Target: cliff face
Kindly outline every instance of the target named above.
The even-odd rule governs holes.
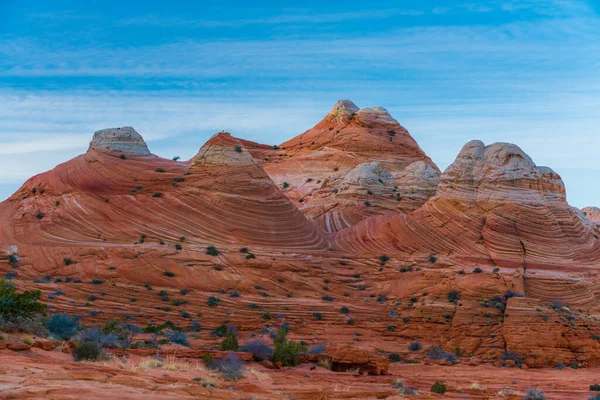
[[[287,321],[295,338],[314,344],[326,341],[346,355],[355,354],[344,345],[357,342],[357,331],[366,349],[346,364],[388,366],[368,354],[397,352],[418,339],[426,349],[414,352],[402,351],[403,359],[425,361],[427,348],[438,345],[449,351],[461,350],[460,363],[503,363],[503,351],[514,351],[529,367],[553,366],[558,362],[592,366],[600,363],[600,291],[600,233],[597,208],[575,209],[566,203],[566,191],[560,176],[549,168],[537,166],[518,146],[501,142],[486,146],[478,140],[467,143],[450,166],[442,174],[406,131],[383,108],[360,109],[348,101],[340,101],[318,125],[275,148],[237,138],[224,131],[213,136],[190,161],[176,162],[153,155],[133,127],[98,131],[86,153],[28,180],[11,198],[0,204],[0,274],[11,274],[17,287],[41,289],[44,298],[55,310],[74,313],[85,306],[98,308],[81,318],[88,326],[113,318],[133,318],[141,325],[169,320],[188,330],[191,313],[201,317],[202,330],[194,347],[218,345],[210,332],[219,325],[234,323],[243,341],[260,331],[267,340],[277,325]],[[159,290],[176,299],[177,308],[157,306]],[[207,305],[208,296],[220,298],[219,307]],[[98,290],[91,279],[112,283]],[[91,293],[99,299],[91,306],[88,300]],[[265,315],[276,318],[265,327]]]

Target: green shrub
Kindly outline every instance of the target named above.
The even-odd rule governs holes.
[[[165,276],[169,277],[173,277],[176,275],[172,272],[170,271],[166,271],[162,274]]]
[[[207,301],[208,306],[214,307],[219,305],[219,304],[221,300],[219,298],[212,296],[210,296]]]
[[[67,265],[67,266],[72,264],[72,260],[69,258],[64,258],[64,264]]]
[[[218,250],[217,250],[215,246],[208,246],[206,250],[206,254],[213,256],[216,256],[220,254]]]
[[[227,334],[221,343],[220,348],[221,351],[237,351],[239,347],[237,335],[236,336],[235,332]]]
[[[447,390],[446,386],[444,383],[437,381],[432,385],[431,390],[431,392],[439,394],[444,394]]]
[[[306,347],[299,344],[293,341],[288,341],[287,337],[288,333],[288,329],[280,328],[274,340],[275,346],[275,350],[272,357],[273,362],[281,362],[283,366],[295,366],[299,364],[300,360],[300,354],[306,351]]]
[[[457,303],[460,299],[460,295],[457,291],[453,290],[449,292],[448,291],[447,297],[449,302],[453,303]]]
[[[379,256],[379,259],[381,263],[381,265],[384,265],[388,260],[389,262],[390,257],[386,255],[383,255]]]
[[[17,293],[15,286],[0,278],[0,315],[3,319],[10,320],[18,317],[23,318],[31,318],[39,314],[46,315],[46,306],[38,302],[41,295],[40,290],[32,291],[25,291],[22,293]]]
[[[397,353],[390,353],[388,357],[391,363],[392,362],[399,362],[401,359],[400,355]]]
[[[87,342],[75,347],[72,351],[72,356],[75,361],[95,361],[101,359],[102,352],[98,344],[94,342]]]

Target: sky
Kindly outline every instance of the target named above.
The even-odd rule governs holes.
[[[162,157],[190,159],[213,133],[224,129],[239,137],[269,144],[278,144],[314,126],[339,99],[350,98],[360,107],[384,106],[411,134],[442,170],[448,166],[468,140],[516,143],[539,165],[551,166],[565,181],[569,203],[578,207],[600,205],[600,1],[567,0],[407,1],[222,1],[76,1],[0,0],[0,201],[11,195],[26,179],[86,151],[95,130],[130,125],[144,136],[152,152]]]

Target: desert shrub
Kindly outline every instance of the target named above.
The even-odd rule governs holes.
[[[0,330],[1,330],[7,333],[26,333],[38,336],[45,337],[47,333],[44,316],[39,315],[38,316],[27,318],[20,316],[14,316],[9,319],[0,318]]]
[[[513,290],[509,290],[505,292],[504,297],[506,299],[508,299],[514,297],[525,297],[525,295],[521,293],[512,291]]]
[[[322,313],[318,312],[313,312],[312,315],[316,320],[322,320],[323,316],[322,318]]]
[[[390,260],[390,257],[386,255],[381,255],[380,257],[379,255],[379,259],[382,266],[383,265],[388,261]]]
[[[219,305],[219,304],[221,300],[219,298],[212,296],[210,296],[207,301],[208,306],[214,307]]]
[[[321,354],[325,351],[327,347],[325,344],[321,343],[313,346],[306,352],[309,354]]]
[[[390,353],[388,357],[388,358],[390,361],[391,362],[399,362],[401,361],[401,357],[400,354],[396,353]]]
[[[501,359],[504,363],[506,366],[506,361],[514,361],[515,365],[515,367],[521,367],[522,363],[522,361],[518,354],[507,350],[502,354]]]
[[[70,318],[67,314],[60,313],[56,313],[49,317],[46,324],[46,327],[48,331],[52,336],[62,340],[68,340],[76,334],[81,330],[81,326],[76,315]]]
[[[65,265],[68,266],[72,264],[72,260],[69,258],[64,258],[64,260],[63,260]]]
[[[591,396],[587,399],[590,400],[600,400],[600,393],[593,396]]]
[[[75,361],[93,361],[101,359],[102,355],[102,351],[98,344],[91,342],[87,342],[79,345],[72,350],[72,356]]]
[[[218,362],[218,371],[221,372],[222,376],[225,381],[234,381],[243,378],[244,366],[243,362],[239,358],[236,353],[230,353],[224,358]]]
[[[344,314],[348,314],[350,311],[348,307],[346,306],[342,306],[340,309],[340,313]]]
[[[438,259],[437,258],[436,256],[432,255],[431,254],[428,258],[429,262],[433,264],[434,263],[436,263]]]
[[[42,304],[38,301],[41,295],[41,291],[25,291],[18,294],[14,285],[0,278],[0,320],[9,321],[18,318],[31,318],[39,314],[45,315],[46,311],[46,306]]]
[[[334,301],[334,298],[328,295],[323,295],[321,299],[324,301],[328,301],[329,302]]]
[[[414,341],[416,342],[413,342],[408,345],[408,349],[411,351],[418,351],[422,349],[422,346],[419,341]]]
[[[447,391],[446,385],[442,382],[437,381],[432,385],[431,390],[432,393],[443,394]]]
[[[182,250],[182,245],[178,243],[176,244],[175,245],[175,249],[179,251],[180,250]]]
[[[152,197],[155,198],[161,198],[163,196],[162,193],[158,192],[156,192],[152,194]]]
[[[91,282],[91,283],[96,285],[100,285],[104,283],[104,281],[99,279],[93,279]]]
[[[559,370],[563,370],[565,367],[563,363],[562,362],[558,362],[560,363],[557,363],[556,368]]]
[[[275,349],[273,356],[273,362],[281,362],[283,366],[295,366],[299,364],[300,360],[300,354],[306,350],[305,346],[303,346],[293,341],[287,340],[288,330],[286,329],[279,329],[277,335],[274,339]]]
[[[260,361],[271,358],[273,354],[273,350],[264,340],[260,339],[255,339],[245,343],[240,350],[244,352],[248,352],[253,354],[254,361]]]
[[[590,384],[589,390],[592,391],[599,391],[600,393],[600,384],[592,384],[591,386]]]
[[[377,298],[377,302],[381,304],[381,303],[385,303],[388,300],[386,296],[382,295],[379,295]]]
[[[234,331],[233,333],[228,333],[222,341],[220,346],[220,350],[223,351],[237,351],[239,347],[237,335],[236,335]]]
[[[477,267],[473,269],[473,273],[481,273],[484,271],[481,268]]]
[[[77,341],[81,343],[95,343],[98,347],[103,348],[118,348],[123,347],[118,335],[113,333],[104,333],[100,328],[96,327],[92,327],[85,330],[78,336]]]
[[[417,393],[414,389],[406,387],[404,382],[401,380],[396,380],[392,385],[393,388],[401,389],[397,392],[397,394],[404,395],[412,395]]]
[[[180,345],[188,347],[189,345],[188,339],[186,334],[184,332],[178,331],[172,331],[168,333],[167,332],[166,336],[169,341],[173,343],[180,344]]]
[[[449,292],[448,291],[447,297],[449,302],[453,303],[457,303],[460,299],[460,295],[457,291],[453,290]]]
[[[213,256],[216,256],[220,254],[216,247],[212,246],[208,246],[206,250],[206,254]]]
[[[547,399],[542,390],[541,390],[537,388],[532,388],[528,389],[525,396],[524,395],[524,400],[545,400]]]
[[[218,337],[222,337],[226,335],[224,334],[227,334],[227,326],[223,325],[220,325],[213,330],[211,334],[214,336]]]
[[[175,275],[176,274],[170,271],[166,271],[162,274],[165,276],[170,277],[174,277]]]
[[[436,360],[442,360],[442,359],[451,363],[454,364],[456,360],[456,356],[453,354],[445,351],[439,346],[433,346],[429,348],[427,356],[429,359]]]

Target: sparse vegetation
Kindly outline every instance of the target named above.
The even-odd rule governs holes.
[[[208,306],[214,307],[218,306],[221,300],[219,298],[212,296],[210,296],[207,301]]]
[[[240,350],[244,352],[248,352],[253,354],[254,361],[258,361],[267,360],[271,358],[273,354],[273,350],[264,340],[260,339],[255,339],[246,343],[242,346]]]
[[[524,400],[547,400],[546,396],[544,395],[543,391],[537,388],[532,388],[528,389],[525,396],[524,395]]]
[[[413,342],[408,345],[408,349],[411,351],[418,351],[422,349],[422,346],[419,341],[414,341],[416,342]]]
[[[453,291],[448,292],[447,297],[449,302],[453,303],[457,303],[460,299],[460,294],[455,290],[451,290]]]
[[[46,324],[46,327],[49,333],[54,337],[61,340],[68,340],[75,335],[81,330],[81,326],[78,320],[77,316],[70,317],[66,314],[62,313],[58,313],[50,316]]]
[[[285,328],[280,328],[274,341],[276,347],[273,356],[273,362],[281,362],[283,366],[295,366],[299,364],[300,360],[300,354],[306,351],[306,347],[293,341],[289,341],[287,338],[288,334],[288,330]]]
[[[87,342],[79,345],[72,350],[72,356],[75,361],[95,361],[101,359],[101,351],[100,347],[97,343],[91,342]]]
[[[440,394],[444,395],[447,390],[446,385],[442,382],[437,381],[432,385],[431,390],[432,393]]]
[[[220,253],[215,246],[208,246],[206,249],[206,254],[213,256],[218,256]]]

